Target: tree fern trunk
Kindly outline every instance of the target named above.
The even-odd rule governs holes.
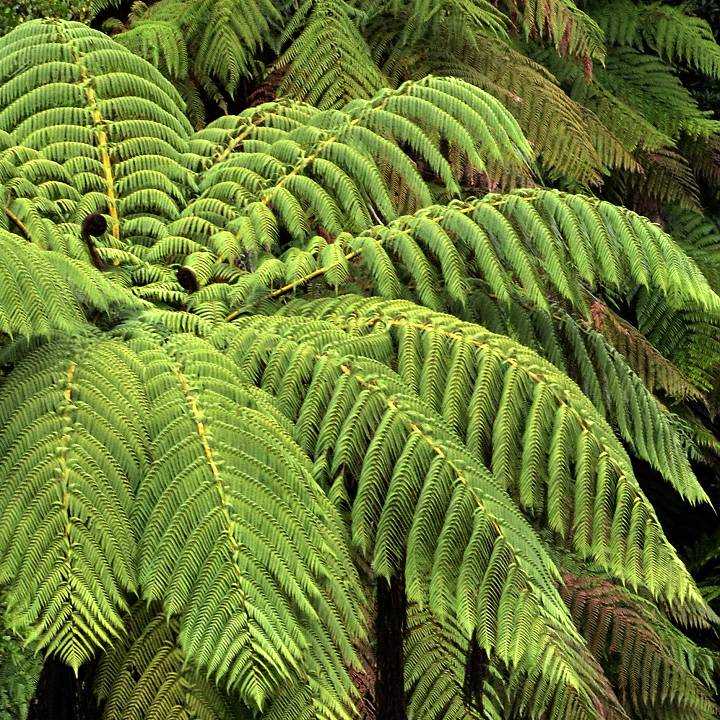
[[[101,714],[92,690],[95,663],[80,667],[77,679],[71,668],[56,660],[50,659],[44,665],[34,697],[31,703],[28,720],[100,720]]]
[[[404,579],[396,577],[389,584],[384,578],[378,578],[377,586],[376,646],[377,672],[376,692],[377,720],[407,720],[407,715],[404,682],[404,661],[403,644],[405,628],[406,600],[404,589]]]

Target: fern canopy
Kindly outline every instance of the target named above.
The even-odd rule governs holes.
[[[0,38],[0,623],[0,717],[10,673],[13,697],[26,705],[40,674],[37,705],[51,707],[46,674],[68,665],[104,719],[387,720],[708,720],[718,712],[712,695],[717,656],[702,644],[718,624],[711,573],[700,586],[685,564],[667,506],[703,517],[718,495],[698,463],[715,472],[719,450],[714,419],[720,350],[716,222],[697,211],[714,171],[697,148],[714,146],[717,128],[675,66],[717,78],[720,52],[703,20],[662,4],[459,0],[304,3],[162,0],[133,4],[128,20],[105,25],[111,37],[79,21],[29,20]],[[634,203],[640,176],[647,179],[652,206]],[[97,0],[87,14],[105,17],[117,3]],[[223,112],[203,123],[202,102]],[[500,60],[521,73],[512,80]]]

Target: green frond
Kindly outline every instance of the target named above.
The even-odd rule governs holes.
[[[558,84],[548,70],[505,43],[489,39],[473,49],[470,57],[462,62],[448,61],[439,49],[420,65],[415,59],[411,71],[422,73],[424,68],[437,68],[444,73],[458,76],[481,87],[500,99],[517,120],[539,157],[541,164],[550,171],[571,177],[583,186],[598,185],[608,170],[616,168],[637,169],[637,164],[624,144],[612,134],[595,113],[573,101]]]
[[[242,377],[233,364],[208,345],[189,336],[175,336],[162,347],[142,333],[133,341],[145,367],[145,381],[153,410],[148,418],[153,464],[141,482],[133,514],[140,539],[139,577],[145,599],[159,602],[166,616],[179,615],[179,646],[188,657],[254,707],[262,707],[276,690],[302,672],[315,671],[339,677],[348,690],[347,666],[354,662],[352,638],[363,635],[358,614],[362,603],[339,517],[312,477],[312,465],[273,413],[271,399],[242,387]],[[322,644],[311,665],[307,649],[311,630],[319,634]]]
[[[428,609],[413,604],[408,610],[406,639],[404,645],[405,681],[408,692],[408,717],[413,719],[481,720],[483,716],[482,699],[482,687],[473,689],[475,696],[466,692],[465,681],[467,660],[471,639],[456,625],[449,622],[444,626],[439,623]]]
[[[48,336],[61,332],[74,332],[86,323],[89,309],[106,313],[126,309],[139,309],[143,304],[129,292],[119,287],[93,268],[54,252],[45,252],[5,231],[0,230],[0,333],[15,337]]]
[[[666,3],[654,2],[638,4],[629,0],[593,1],[591,5],[592,16],[603,30],[607,42],[611,45],[621,45],[638,48],[646,47],[674,65],[682,63],[714,78],[720,77],[720,50],[713,36],[713,31],[707,21],[688,13],[686,5],[676,6]]]
[[[186,201],[171,188],[168,193],[167,179],[157,168],[157,157],[176,164],[186,150],[191,127],[182,112],[183,102],[169,82],[153,67],[106,36],[79,23],[51,21],[33,21],[20,26],[12,33],[0,39],[0,85],[0,130],[6,130],[17,144],[37,150],[39,157],[64,166],[79,196],[97,194],[103,207],[86,207],[85,214],[96,212],[109,214],[113,236],[119,239],[121,219],[150,211],[169,219],[176,216]],[[70,192],[65,195],[71,204],[66,212],[71,216],[78,199]],[[185,172],[185,185],[192,184],[189,174]]]
[[[38,682],[42,668],[42,660],[23,647],[20,640],[4,630],[0,638],[0,716],[9,720],[27,720],[32,700],[36,692]]]
[[[491,468],[495,480],[504,486],[527,512],[540,515],[555,532],[571,541],[579,552],[596,560],[633,587],[644,586],[674,604],[696,606],[700,623],[705,610],[692,580],[666,539],[653,509],[641,491],[624,448],[591,402],[564,374],[532,352],[514,342],[478,327],[401,301],[395,303],[348,297],[289,306],[288,315],[298,311],[327,319],[347,329],[353,337],[378,332],[389,333],[400,376],[449,425],[472,454]],[[690,497],[696,501],[706,497],[697,480],[685,486]],[[312,440],[322,446],[322,435],[315,440],[318,420],[314,420]],[[290,316],[281,321],[290,328]]]
[[[137,357],[120,342],[89,340],[84,343],[61,342],[42,347],[17,365],[3,383],[0,405],[0,476],[3,480],[0,492],[0,580],[6,587],[6,623],[44,653],[56,655],[75,669],[117,638],[123,633],[122,611],[127,607],[126,594],[138,590],[135,563],[135,534],[129,521],[134,493],[147,466],[146,437],[142,419],[148,408]]]
[[[631,48],[618,48],[609,52],[604,67],[595,71],[595,81],[601,84],[614,95],[636,109],[662,133],[675,137],[683,130],[692,135],[710,135],[718,131],[718,123],[711,119],[712,114],[700,110],[696,101],[674,72],[673,68],[655,57],[643,54]]]
[[[575,56],[589,63],[594,59],[602,61],[604,57],[604,39],[603,32],[593,17],[584,12],[571,0],[503,0],[502,5],[506,7],[510,15],[516,18],[519,28],[527,39],[534,38],[547,39],[561,55]]]
[[[657,716],[661,717],[716,718],[717,709],[712,697],[714,661],[711,653],[696,645],[678,631],[650,602],[604,580],[593,576],[578,576],[563,570],[562,595],[594,655],[610,669],[621,699],[632,717]]]
[[[586,290],[604,288],[631,296],[638,286],[654,289],[673,308],[684,302],[706,312],[716,312],[720,302],[695,264],[660,227],[628,210],[588,197],[538,189],[522,190],[506,195],[490,194],[481,199],[426,208],[411,216],[403,216],[385,226],[370,228],[351,242],[347,259],[362,258],[379,294],[397,298],[400,270],[410,278],[421,303],[437,309],[446,303],[436,283],[428,283],[427,266],[439,266],[444,286],[442,290],[457,307],[466,305],[466,291],[472,276],[482,279],[499,299],[506,302],[514,292],[541,309],[549,310],[548,296],[557,294],[583,315],[589,314]],[[271,293],[275,297],[301,284],[302,279]],[[305,282],[326,271],[322,266],[305,275]]]
[[[718,340],[718,329],[720,325],[720,314],[714,310],[701,310],[689,307],[677,308],[667,303],[663,297],[646,291],[640,291],[635,299],[638,329],[654,348],[666,358],[699,388],[708,390],[715,385],[717,377],[717,369],[720,362],[720,344]]]
[[[353,98],[369,98],[376,94],[379,89],[386,84],[371,56],[370,51],[353,18],[357,11],[343,0],[304,0],[295,12],[278,41],[280,48],[291,42],[271,68],[271,72],[281,71],[282,77],[277,91],[279,96],[307,102],[321,109],[340,107]]]
[[[621,437],[634,455],[650,463],[683,497],[697,501],[708,500],[690,465],[688,457],[692,450],[685,424],[675,416],[653,395],[654,391],[682,400],[700,399],[702,393],[682,372],[666,359],[632,326],[622,321],[605,305],[596,300],[591,306],[591,320],[579,320],[555,306],[552,316],[517,300],[509,307],[490,297],[479,288],[473,288],[470,313],[495,333],[506,335],[536,351],[573,379]]]
[[[602,706],[605,718],[626,718],[620,705],[602,671],[587,650],[571,638],[566,638],[565,652],[575,663],[587,686],[593,688],[593,700],[591,704],[572,688],[552,688],[538,666],[508,669],[498,659],[483,654],[474,641],[452,621],[441,624],[429,609],[412,604],[408,610],[407,631],[405,643],[405,674],[408,693],[408,716],[412,719],[478,720],[500,718],[545,717],[549,720],[593,720],[597,718],[598,708]]]
[[[101,659],[95,680],[95,692],[103,707],[103,720],[230,720],[235,717],[227,701],[214,684],[203,677],[188,661],[178,646],[178,629],[176,620],[170,620],[142,605],[135,605],[125,624],[126,632]]]
[[[121,33],[115,36],[116,40],[135,54],[146,59],[170,78],[182,80],[188,76],[188,52],[185,38],[179,25],[169,21],[158,20],[141,22],[126,32]]]
[[[669,232],[678,242],[687,254],[692,257],[708,280],[712,287],[720,289],[720,226],[713,216],[677,207],[666,208],[665,217]]]
[[[163,0],[142,7],[141,12],[132,13],[128,25],[116,37],[119,42],[167,72],[170,77],[183,80],[190,74],[197,79],[206,79],[208,84],[218,83],[222,89],[232,96],[241,80],[250,76],[257,68],[256,54],[269,45],[281,19],[276,3],[269,0],[256,0],[240,3],[229,0],[200,0],[194,3],[183,0]],[[96,14],[110,3],[97,1],[92,11]],[[188,54],[192,60],[188,66]]]
[[[326,457],[331,477],[341,474],[352,498],[351,523],[354,542],[373,564],[374,571],[385,578],[403,570],[409,600],[434,607],[441,618],[455,611],[465,632],[475,631],[481,647],[493,650],[508,663],[542,667],[549,684],[575,687],[584,699],[589,691],[571,660],[565,656],[555,632],[556,622],[569,636],[576,637],[555,605],[554,570],[546,561],[544,551],[508,496],[451,432],[444,430],[443,422],[380,363],[330,350],[319,354],[310,346],[270,338],[249,323],[246,330],[226,328],[214,340],[239,364],[247,378],[276,396],[280,406],[296,423],[296,438],[313,459]],[[539,636],[545,640],[538,645],[525,639]]]

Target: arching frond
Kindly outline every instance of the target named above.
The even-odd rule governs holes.
[[[169,620],[145,606],[134,606],[126,625],[126,633],[101,660],[95,680],[95,691],[103,707],[103,720],[145,720],[151,718],[175,720],[231,720],[234,716],[228,703],[216,686],[205,678],[189,663],[178,646],[178,628],[176,619]]]
[[[587,291],[604,288],[630,297],[638,286],[654,289],[672,307],[684,303],[714,313],[720,302],[695,264],[657,225],[629,211],[595,199],[545,190],[520,190],[507,195],[488,195],[481,199],[428,207],[411,216],[403,216],[385,226],[376,226],[347,241],[346,260],[362,259],[377,294],[393,298],[404,294],[402,277],[408,279],[416,297],[427,306],[437,309],[451,302],[461,308],[467,304],[467,292],[471,277],[481,278],[501,301],[506,302],[516,293],[547,312],[549,296],[558,296],[582,314],[590,315]],[[270,293],[274,298],[332,269],[317,264],[307,274]],[[235,306],[245,305],[248,289],[240,283],[228,293]]]
[[[281,16],[276,4],[270,0],[253,0],[240,3],[230,0],[162,0],[144,6],[141,11],[132,13],[129,28],[119,34],[119,42],[134,50],[143,49],[143,56],[169,71],[172,76],[182,78],[184,68],[182,62],[186,46],[192,55],[192,75],[216,82],[231,95],[235,92],[241,79],[248,77],[256,67],[256,56],[263,47],[271,43],[272,33],[280,24]],[[109,6],[118,6],[114,0],[92,0],[92,12],[96,15]],[[148,45],[148,41],[155,36],[159,41],[155,49]],[[170,44],[170,37],[181,36],[174,49]]]
[[[556,611],[551,566],[546,565],[544,550],[502,489],[450,431],[443,430],[443,421],[377,362],[336,352],[325,353],[316,358],[314,348],[271,339],[250,328],[245,332],[226,330],[215,339],[239,364],[247,378],[275,394],[282,409],[296,421],[296,437],[310,456],[328,467],[330,477],[340,476],[350,498],[353,539],[381,577],[390,577],[403,568],[409,601],[432,605],[441,619],[455,612],[465,632],[475,632],[479,645],[513,665],[538,666],[550,685],[576,687],[585,703],[592,694],[556,634],[558,626],[572,638],[576,633]],[[520,638],[543,636],[543,643],[529,643]]]
[[[505,43],[489,39],[471,50],[462,61],[448,61],[442,49],[438,49],[422,63],[413,57],[407,71],[422,74],[429,68],[460,77],[481,87],[500,99],[515,117],[537,153],[542,166],[551,172],[567,176],[584,186],[599,185],[609,168],[637,169],[637,164],[626,146],[605,125],[595,113],[572,100],[560,86],[554,76],[545,68]]]
[[[56,655],[75,669],[123,633],[122,611],[127,607],[126,594],[137,590],[135,559],[135,535],[129,520],[134,493],[147,466],[145,430],[142,419],[148,409],[137,359],[121,342],[89,340],[85,343],[55,343],[39,349],[18,365],[3,382],[0,404],[0,478],[0,580],[6,587],[6,622],[42,652]]]
[[[350,412],[357,393],[380,399],[387,396],[388,409],[378,416],[377,423],[389,412],[387,432],[401,433],[404,414],[419,435],[424,427],[441,445],[446,456],[461,437],[464,445],[529,512],[542,514],[550,527],[634,587],[644,586],[674,604],[696,606],[700,622],[705,611],[694,584],[667,541],[650,505],[637,484],[626,453],[606,423],[584,394],[554,367],[518,344],[469,324],[408,304],[344,299],[294,308],[347,327],[358,340],[367,334],[368,349],[379,348],[397,356],[397,369],[408,389],[402,391],[395,376],[376,362],[359,358],[343,361],[345,350],[334,337],[325,354],[326,373],[315,372],[309,389],[300,380],[310,381],[309,358],[293,344],[277,348],[264,346],[260,357],[247,348],[240,354],[252,377],[272,393],[280,392],[281,407],[297,421],[302,445],[313,455],[327,452],[342,453],[333,468],[366,466],[368,429],[346,437],[356,426],[348,422],[340,426],[332,408],[336,404]],[[382,467],[393,467],[398,458],[378,440],[372,446]],[[354,537],[369,548],[374,546],[365,523],[354,531]],[[376,567],[394,568],[399,559],[376,554]],[[275,323],[277,334],[292,333],[291,316]],[[434,409],[454,433],[446,434],[431,419]],[[241,321],[250,328],[259,322],[268,332],[271,318]],[[295,325],[295,337],[308,332],[306,319]],[[413,390],[425,400],[413,411]],[[705,494],[695,483],[696,498]],[[299,356],[290,363],[292,347]],[[353,367],[357,367],[358,379],[353,381]]]
[[[66,211],[67,219],[79,223],[89,213],[107,213],[114,238],[120,238],[120,220],[151,211],[167,220],[177,216],[185,201],[168,180],[182,178],[181,186],[193,183],[178,162],[186,151],[191,127],[182,112],[182,100],[170,84],[156,69],[106,36],[79,23],[35,21],[23,25],[0,40],[0,85],[0,129],[8,132],[15,143],[37,150],[41,158],[61,165],[71,178],[76,197],[69,190],[62,196],[71,202]]]
[[[161,603],[165,615],[179,615],[179,646],[195,663],[239,694],[246,704],[262,708],[275,690],[299,673],[312,672],[339,679],[332,688],[340,698],[349,691],[347,669],[354,661],[352,638],[363,635],[358,612],[362,603],[339,517],[312,477],[312,465],[293,441],[269,398],[241,387],[241,375],[210,346],[179,335],[162,347],[142,336],[134,341],[146,368],[145,380],[153,410],[148,419],[153,463],[140,485],[133,516],[140,539],[139,576],[145,598]],[[311,667],[307,650],[310,632],[317,632],[322,640]]]

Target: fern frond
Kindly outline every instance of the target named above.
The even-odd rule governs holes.
[[[268,334],[252,329],[251,322],[244,331],[225,327],[215,339],[239,365],[248,379],[275,395],[280,406],[296,423],[296,437],[312,458],[326,458],[331,477],[341,474],[351,499],[352,537],[379,576],[389,577],[403,570],[408,600],[431,605],[442,619],[454,611],[466,632],[475,631],[480,647],[494,651],[509,664],[540,667],[550,685],[575,687],[586,702],[591,693],[556,635],[557,625],[572,638],[576,634],[556,609],[552,581],[554,570],[546,563],[544,550],[504,492],[452,433],[443,429],[443,421],[377,362],[329,350],[316,356],[316,349],[276,338],[269,342]],[[529,643],[525,638],[543,636],[543,643]]]
[[[582,645],[566,645],[565,651],[575,662],[587,685],[594,689],[593,703],[589,703],[572,688],[551,689],[538,666],[512,669],[505,674],[503,664],[492,657],[487,657],[477,676],[472,674],[471,655],[480,652],[475,643],[452,621],[441,624],[428,608],[413,605],[408,609],[407,636],[405,642],[405,672],[408,695],[408,716],[413,719],[479,720],[489,718],[545,717],[549,720],[595,720],[599,706],[603,708],[604,717],[620,719],[626,717],[601,669]]]
[[[106,213],[110,216],[112,234],[119,240],[121,219],[151,212],[167,219],[175,217],[186,201],[168,183],[160,168],[176,164],[186,150],[191,127],[182,112],[183,102],[169,82],[153,67],[106,36],[79,23],[52,21],[35,21],[24,24],[0,40],[0,84],[0,130],[8,130],[15,143],[37,150],[40,157],[62,165],[73,178],[73,184],[85,203],[97,198],[103,207],[86,207],[85,214],[96,212]],[[193,184],[185,170],[185,186]]]
[[[45,252],[7,232],[0,230],[0,333],[15,337],[48,336],[56,333],[75,331],[87,322],[87,308],[107,313],[118,310],[140,308],[144,305],[129,292],[119,287],[98,271],[82,263],[53,252]]]
[[[153,409],[149,422],[153,464],[140,485],[133,515],[140,538],[139,576],[145,598],[161,603],[165,615],[179,615],[179,642],[184,654],[239,695],[247,705],[262,707],[274,691],[308,668],[308,633],[315,629],[322,641],[313,659],[316,672],[340,678],[348,691],[347,666],[354,662],[353,638],[363,635],[358,613],[362,603],[339,517],[312,477],[312,466],[273,411],[270,399],[236,386],[241,377],[231,364],[204,342],[177,335],[162,347],[141,333],[134,341],[146,368],[145,380]]]
[[[684,302],[714,313],[720,302],[693,261],[657,225],[625,209],[595,199],[548,190],[519,190],[505,196],[490,194],[481,199],[428,207],[411,216],[404,216],[386,225],[369,229],[350,242],[351,251],[345,255],[348,260],[361,257],[380,296],[398,297],[401,285],[399,271],[410,277],[420,302],[435,309],[448,302],[439,290],[460,308],[464,305],[471,276],[484,280],[501,301],[508,301],[513,292],[547,312],[549,295],[562,297],[581,313],[590,314],[585,290],[603,288],[632,296],[638,286],[655,289],[674,307]],[[276,297],[325,272],[323,266],[271,294]],[[444,287],[439,288],[433,279],[432,266],[439,266]],[[240,287],[231,297],[239,305],[246,301]]]
[[[713,36],[712,29],[707,21],[688,13],[687,7],[657,2],[639,4],[626,0],[613,0],[609,2],[592,2],[592,15],[604,32],[607,42],[612,45],[622,45],[638,48],[647,47],[669,62],[675,64],[683,63],[710,77],[720,78],[720,50]]]
[[[712,215],[697,212],[677,207],[671,207],[665,209],[665,217],[670,234],[674,236],[684,250],[698,265],[710,284],[715,288],[720,288],[720,226]]]
[[[178,645],[178,628],[176,619],[169,620],[143,605],[135,605],[125,624],[126,632],[103,657],[97,671],[94,690],[103,707],[103,720],[145,720],[151,718],[165,718],[169,720],[231,720],[234,716],[227,701],[213,683],[202,677],[183,654]]]
[[[386,83],[373,60],[366,42],[359,30],[353,15],[358,13],[343,0],[305,0],[300,5],[286,27],[278,42],[280,46],[290,43],[271,68],[270,72],[282,71],[282,79],[278,88],[278,95],[307,102],[321,109],[338,108],[354,98],[371,98]]]
[[[655,595],[662,595],[674,604],[697,603],[698,596],[692,580],[666,539],[652,508],[639,487],[624,449],[591,402],[568,378],[532,352],[514,342],[478,327],[401,301],[395,303],[347,297],[289,306],[288,315],[298,311],[339,324],[356,337],[378,332],[389,333],[400,376],[462,439],[467,448],[490,468],[494,476],[529,513],[540,513],[556,534],[569,539],[582,554],[593,557],[633,587],[645,586]],[[687,487],[696,501],[706,497],[697,480]],[[290,317],[282,320],[290,328]]]
[[[562,595],[591,650],[601,662],[612,668],[621,699],[633,716],[657,715],[661,717],[715,718],[717,709],[712,698],[714,660],[709,652],[697,646],[675,629],[650,602],[604,580],[591,576],[580,577],[563,570]]]
[[[448,62],[443,52],[432,53],[422,65],[415,59],[408,71],[417,72],[432,67],[435,71],[454,75],[474,83],[499,98],[515,117],[537,153],[543,166],[553,172],[569,176],[585,187],[599,184],[607,170],[616,168],[637,169],[637,164],[624,144],[612,134],[595,113],[572,100],[558,84],[557,80],[548,70],[505,43],[489,39],[479,44],[463,62]]]
[[[720,364],[720,344],[718,340],[718,329],[720,325],[720,314],[713,310],[701,311],[695,308],[675,308],[668,304],[663,297],[646,291],[639,291],[635,299],[638,329],[653,347],[677,367],[699,388],[707,390],[714,386],[717,378],[717,369]]]
[[[134,493],[147,466],[147,446],[143,418],[148,408],[138,360],[121,342],[88,340],[85,344],[68,342],[53,343],[32,353],[4,380],[0,405],[0,446],[2,487],[0,491],[0,579],[6,587],[6,621],[40,651],[57,656],[75,669],[123,634],[122,611],[127,608],[126,594],[138,590],[135,566],[135,536],[129,520]]]
[[[703,501],[705,495],[689,463],[688,456],[692,449],[685,425],[653,396],[653,389],[679,399],[698,399],[702,392],[685,377],[683,373],[655,350],[635,328],[623,322],[602,303],[595,301],[591,307],[591,321],[579,320],[558,307],[552,307],[552,316],[517,299],[509,307],[488,296],[482,287],[473,287],[469,314],[493,332],[505,335],[533,349],[575,380],[597,409],[601,411],[636,456],[648,462],[684,497]]]
[[[503,4],[511,15],[517,18],[517,22],[526,39],[533,38],[547,39],[560,54],[579,57],[592,67],[592,59],[602,60],[604,56],[604,41],[603,32],[592,16],[584,12],[571,0],[504,0]]]

